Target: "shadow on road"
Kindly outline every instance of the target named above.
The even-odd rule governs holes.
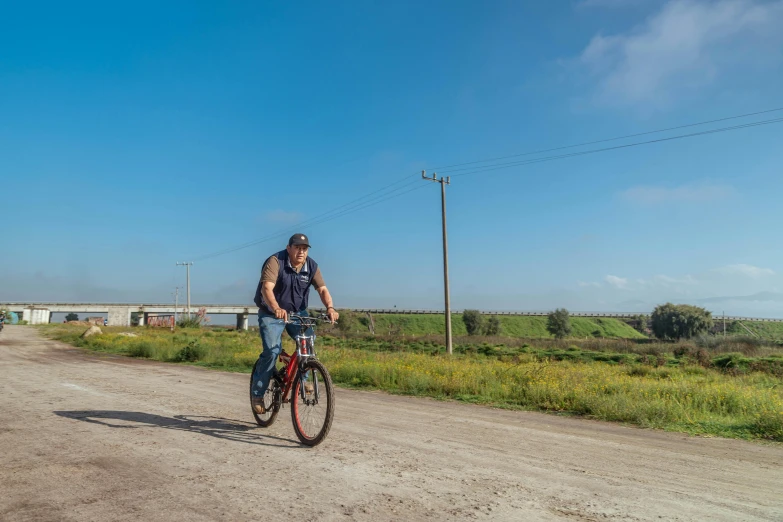
[[[274,436],[261,434],[256,430],[257,425],[252,423],[212,417],[178,415],[170,417],[140,412],[128,411],[96,410],[85,410],[81,411],[53,411],[57,415],[63,417],[120,429],[133,429],[155,427],[192,432],[227,440],[252,444],[281,447],[302,448],[298,441]],[[278,442],[269,442],[273,440]]]

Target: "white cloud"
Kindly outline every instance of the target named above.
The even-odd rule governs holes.
[[[736,264],[732,265],[728,265],[713,270],[716,272],[726,276],[731,276],[738,275],[757,279],[762,277],[775,275],[775,273],[772,269],[766,268],[762,268],[746,264]]]
[[[664,275],[656,275],[653,280],[663,286],[676,285],[691,285],[699,283],[695,278],[690,275],[687,275],[681,278],[676,278]]]
[[[621,289],[627,289],[628,285],[628,279],[619,277],[612,275],[607,275],[604,279],[608,284],[616,288]]]
[[[597,81],[596,97],[602,102],[617,105],[633,105],[666,104],[683,91],[695,91],[730,73],[737,75],[737,67],[751,67],[761,60],[780,62],[783,54],[783,1],[743,0],[671,0],[639,26],[625,33],[607,36],[596,34],[579,57],[579,62]],[[607,4],[605,0],[590,3]]]
[[[281,210],[272,210],[274,211],[267,212],[264,217],[266,221],[269,221],[279,223],[293,224],[302,221],[304,217],[302,213],[298,212],[289,212]]]
[[[637,279],[636,282],[643,288],[651,289],[656,288],[661,288],[680,287],[684,285],[695,285],[699,283],[697,279],[690,275],[686,275],[680,278],[673,277],[661,274],[660,274],[648,279]]]
[[[648,205],[657,205],[669,203],[709,203],[728,199],[736,194],[735,189],[728,185],[704,183],[700,184],[694,184],[671,188],[655,186],[639,186],[630,188],[620,193],[620,197],[624,200],[632,203]]]

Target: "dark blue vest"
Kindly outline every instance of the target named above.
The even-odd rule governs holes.
[[[278,277],[273,292],[280,308],[289,312],[300,312],[306,310],[308,306],[309,292],[313,277],[316,272],[318,265],[312,258],[308,257],[298,274],[290,265],[287,251],[283,250],[275,254],[279,265]],[[266,304],[263,299],[262,288],[262,282],[259,282],[254,301],[261,311],[270,314],[275,313]]]

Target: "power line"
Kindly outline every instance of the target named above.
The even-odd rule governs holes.
[[[658,139],[591,150],[532,159],[528,160],[491,165],[467,172],[453,174],[452,177],[455,177],[480,173],[509,168],[573,157],[586,155],[632,147],[698,136],[747,128],[783,122],[783,118],[776,118],[762,121],[710,130]],[[455,169],[445,172],[452,172],[462,170],[471,170],[468,168],[464,169]]]
[[[418,175],[407,175],[394,182],[330,210],[270,235],[238,245],[195,258],[198,261],[217,257],[284,236],[306,227],[312,227],[373,206],[423,188],[420,186],[401,192],[401,190],[417,183],[416,179],[389,191],[388,189]],[[478,167],[454,168],[440,172],[444,173],[468,170],[452,176],[456,177],[550,161],[667,141],[776,123],[783,121],[783,117],[716,129],[640,142],[571,153]],[[526,153],[486,160],[450,165],[454,167],[529,155],[628,138],[734,119],[783,110],[783,108],[762,111],[674,127],[602,140]]]
[[[418,183],[416,179],[393,190],[377,196],[361,203],[355,204],[351,207],[336,214],[334,212],[347,206],[351,203],[359,201],[372,194],[379,192],[384,189],[380,189],[346,204],[312,218],[270,235],[253,240],[246,243],[215,252],[196,258],[197,261],[201,261],[243,249],[252,246],[288,235],[304,228],[316,226],[351,213],[376,205],[393,198],[401,196],[422,188],[421,185],[403,192],[393,193]],[[323,219],[316,219],[323,216]],[[411,176],[406,176],[406,179]]]
[[[257,239],[232,247],[201,256],[195,259],[199,261],[243,249],[289,233],[293,233],[305,227],[310,226],[318,219],[345,208],[379,192],[385,191],[389,188],[411,178],[412,175],[408,175],[394,182],[346,203],[340,206],[296,224],[286,228],[271,235]],[[416,183],[415,180],[388,192],[392,193],[406,187]]]
[[[539,150],[487,159],[448,165],[431,170],[443,173],[450,171],[445,170],[454,167],[484,163],[517,157],[539,154],[572,148],[620,140],[629,138],[675,130],[725,121],[734,119],[738,119],[783,110],[783,107],[717,119],[661,129],[632,134],[571,145]]]

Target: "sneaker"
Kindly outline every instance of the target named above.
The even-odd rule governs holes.
[[[251,397],[251,404],[253,411],[257,414],[263,414],[267,411],[264,406],[263,397]]]

